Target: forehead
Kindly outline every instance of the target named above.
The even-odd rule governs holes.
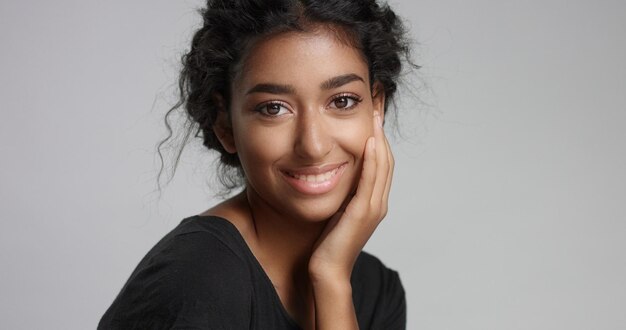
[[[348,73],[354,73],[369,81],[368,66],[361,52],[334,31],[327,29],[316,29],[318,30],[304,32],[298,31],[285,32],[260,40],[251,47],[243,61],[241,69],[234,82],[236,87],[242,88],[262,82],[278,82],[298,86],[309,85],[313,82],[320,82],[332,77]]]

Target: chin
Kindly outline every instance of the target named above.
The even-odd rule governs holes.
[[[313,200],[307,200],[298,202],[294,205],[285,205],[286,209],[289,209],[291,214],[294,218],[304,222],[322,222],[328,220],[338,212],[345,198],[320,198]]]
[[[307,213],[301,213],[299,216],[300,219],[305,222],[312,223],[323,222],[328,220],[339,210],[337,209],[331,211],[319,210],[314,210],[316,211],[311,213],[309,209]]]

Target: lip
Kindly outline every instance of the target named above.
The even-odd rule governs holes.
[[[340,180],[347,166],[347,161],[342,163],[338,163],[321,166],[304,167],[295,169],[282,169],[280,172],[285,180],[293,189],[302,194],[307,195],[319,195],[327,193],[334,189]],[[297,178],[296,176],[313,176],[325,175],[331,175],[329,178],[323,181],[308,181],[301,178]]]

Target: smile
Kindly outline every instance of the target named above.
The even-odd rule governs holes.
[[[298,170],[285,170],[281,171],[284,177],[291,187],[302,194],[313,195],[323,194],[331,191],[336,186],[346,167],[347,163],[343,163],[333,165],[325,166],[321,168],[314,168]]]
[[[296,179],[309,182],[319,183],[327,181],[332,177],[337,174],[338,170],[339,172],[339,167],[321,174],[314,175],[312,174],[299,174],[290,172],[286,172],[287,175],[291,176]]]

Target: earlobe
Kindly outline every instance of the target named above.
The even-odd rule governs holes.
[[[214,133],[226,152],[233,154],[237,152],[233,134],[232,125],[228,114],[224,104],[223,98],[218,94],[213,95],[216,106],[218,113],[215,121],[212,127]]]

